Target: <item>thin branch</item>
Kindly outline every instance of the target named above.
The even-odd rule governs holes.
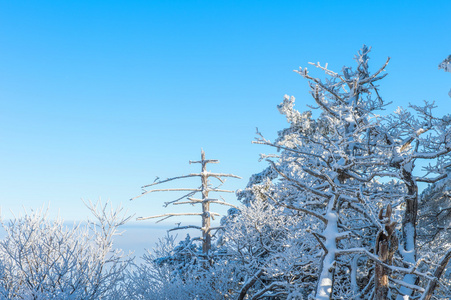
[[[444,272],[446,267],[451,259],[451,247],[446,254],[443,257],[436,269],[434,273],[434,279],[429,282],[426,288],[426,292],[425,292],[420,300],[430,300],[435,289],[440,279],[440,278]]]
[[[218,226],[216,227],[210,227],[209,231],[210,230],[225,230],[225,227],[223,226]]]
[[[434,178],[415,177],[415,181],[419,182],[434,183],[438,181],[447,177],[447,174],[442,174]]]
[[[320,245],[323,250],[324,250],[325,254],[326,255],[327,255],[329,251],[327,249],[323,242],[320,240],[320,236],[315,232],[308,230],[308,232],[309,232],[313,235]]]
[[[191,189],[181,188],[177,189],[173,188],[175,189],[158,189],[146,191],[145,190],[142,194],[132,198],[129,200],[134,200],[147,194],[154,192],[158,192],[173,191],[188,191],[193,192],[191,191],[199,192],[202,190],[200,189]]]
[[[361,83],[372,82],[379,80],[385,77],[387,74],[382,75],[380,78],[376,78],[378,74],[380,74],[385,68],[388,64],[391,58],[389,57],[387,57],[387,59],[384,65],[377,71],[371,76],[366,79],[362,80]]]
[[[260,297],[265,293],[272,290],[276,287],[284,287],[286,286],[282,283],[277,282],[273,282],[268,286],[266,286],[255,294],[254,295],[251,299],[252,300],[262,299]]]
[[[258,279],[263,273],[264,272],[263,269],[260,269],[257,273],[252,276],[247,282],[245,282],[242,288],[238,297],[237,296],[237,300],[242,300],[244,299],[246,295],[248,290],[253,286]]]
[[[222,201],[220,201],[217,199],[208,198],[203,200],[201,199],[187,198],[191,201],[180,202],[174,203],[174,205],[185,204],[192,204],[205,203],[205,202],[217,204],[228,206],[235,208],[239,208],[238,207],[229,203]]]
[[[288,177],[280,171],[278,169],[273,161],[269,160],[267,160],[272,166],[277,173],[287,180],[294,183],[297,186],[301,189],[304,189],[309,191],[318,196],[326,198],[330,198],[332,195],[332,194],[319,191],[311,188],[299,182]]]
[[[186,226],[176,227],[168,230],[168,232],[177,230],[190,229],[190,228],[195,229],[202,230],[202,228],[198,226],[192,225],[188,225]]]
[[[238,179],[242,179],[242,177],[232,174],[216,173],[212,173],[208,172],[204,174],[208,176],[219,177],[229,177]]]
[[[340,117],[337,113],[333,111],[321,100],[319,98],[318,88],[316,86],[315,93],[315,94],[312,93],[312,95],[317,104],[320,106],[332,116],[336,118],[336,119],[340,119]]]
[[[322,221],[326,224],[328,223],[328,220],[323,216],[313,211],[299,207],[295,207],[291,205],[287,205],[275,200],[270,194],[266,193],[263,194],[268,197],[277,205],[290,209],[303,212],[307,214],[309,214],[317,218]]]
[[[184,175],[176,177],[170,178],[160,181],[154,182],[154,183],[142,186],[143,189],[152,186],[160,184],[171,181],[179,179],[187,178],[192,177],[201,176],[201,174],[197,173],[191,173],[193,174]]]
[[[208,189],[207,187],[207,191],[210,192],[222,192],[231,193],[235,193],[235,191],[228,190],[214,189],[216,188],[212,189]]]
[[[189,162],[190,164],[197,163],[205,164],[210,163],[219,163],[219,160],[214,160],[210,159],[210,160],[193,161],[190,160]]]
[[[194,192],[191,192],[180,197],[174,200],[166,202],[164,202],[164,207],[166,207],[171,204],[175,204],[179,201],[185,198],[189,198],[189,197],[194,195],[198,192],[196,191],[192,191]]]
[[[200,216],[204,214],[202,213],[168,213],[166,214],[158,215],[147,217],[139,217],[135,220],[144,220],[163,217],[183,216]],[[219,216],[220,214],[212,212],[209,213],[212,215],[214,215]],[[157,222],[157,223],[161,221],[161,220]]]
[[[446,147],[446,148],[440,151],[436,152],[427,153],[427,152],[420,153],[416,153],[411,155],[411,158],[416,159],[416,158],[425,159],[433,159],[444,155],[450,152],[451,150],[451,146],[450,148]]]
[[[401,280],[394,279],[389,277],[389,280],[395,283],[408,288],[414,290],[416,290],[420,292],[424,292],[425,291],[424,288],[421,287],[416,285],[410,284],[407,283]]]
[[[295,71],[305,78],[306,78],[314,82],[323,89],[330,93],[331,94],[338,100],[342,103],[346,103],[345,102],[342,97],[341,97],[331,89],[324,85],[319,79],[309,76],[307,72],[303,72],[295,70]]]
[[[324,161],[324,158],[320,155],[313,153],[311,153],[305,152],[290,148],[274,144],[269,141],[263,140],[265,141],[258,140],[256,141],[252,141],[253,144],[258,144],[271,146],[276,148],[281,149],[292,152],[304,155],[307,155],[318,158]]]

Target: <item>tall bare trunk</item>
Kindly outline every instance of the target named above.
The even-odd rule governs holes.
[[[202,194],[202,230],[203,240],[202,247],[204,255],[207,255],[211,248],[211,233],[210,226],[211,228],[210,209],[210,204],[208,200],[208,196],[209,192],[208,187],[208,176],[206,168],[206,164],[209,162],[205,160],[205,153],[202,149],[201,156],[201,162],[202,166],[201,173],[202,188],[201,186]]]

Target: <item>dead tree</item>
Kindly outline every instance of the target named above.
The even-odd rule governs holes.
[[[376,240],[376,253],[381,261],[387,265],[391,265],[393,261],[393,257],[398,248],[398,240],[394,232],[396,226],[396,222],[391,222],[392,208],[389,203],[384,216],[383,209],[380,210],[379,217],[380,221],[384,224],[385,231],[379,231]],[[388,299],[389,285],[389,270],[379,263],[377,261],[375,268],[375,285],[376,283],[375,292],[375,300],[383,300]]]
[[[222,227],[211,227],[211,219],[213,219],[220,214],[210,211],[210,204],[218,204],[236,208],[235,206],[227,202],[221,197],[218,199],[209,197],[209,192],[228,193],[233,193],[235,191],[220,189],[220,186],[225,182],[224,178],[228,177],[240,179],[242,178],[234,174],[212,173],[207,171],[206,166],[209,163],[219,163],[219,160],[209,160],[205,159],[205,152],[201,150],[201,161],[190,161],[190,164],[195,163],[201,164],[201,172],[161,180],[157,177],[156,182],[142,187],[144,193],[131,199],[132,200],[154,192],[159,192],[174,191],[178,192],[182,191],[188,193],[172,201],[163,203],[166,208],[169,204],[176,205],[189,204],[193,205],[201,203],[202,211],[193,213],[168,213],[160,215],[156,215],[147,217],[138,217],[137,220],[144,220],[156,218],[161,218],[157,223],[175,216],[201,216],[202,220],[202,227],[192,225],[184,226],[180,226],[170,229],[169,231],[192,228],[201,230],[202,234],[202,249],[203,255],[207,256],[211,248],[212,230],[218,230]],[[196,188],[179,188],[157,189],[147,189],[151,187],[178,179],[191,178],[193,177],[200,177],[201,181],[200,187]],[[217,179],[220,183],[217,187],[212,187],[209,180],[211,177]],[[201,194],[201,199],[193,197],[200,192]]]

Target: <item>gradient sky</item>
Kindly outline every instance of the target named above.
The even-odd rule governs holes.
[[[120,203],[131,213],[141,217],[170,211],[161,207],[168,195],[152,195],[131,202],[127,199],[140,194],[140,186],[153,182],[155,175],[164,178],[198,171],[198,165],[189,165],[187,161],[199,159],[202,146],[209,158],[221,160],[219,165],[212,165],[209,169],[243,176],[242,180],[231,180],[225,187],[235,190],[245,186],[250,175],[266,167],[266,163],[258,161],[259,153],[273,150],[252,143],[256,126],[270,140],[287,124],[276,108],[286,94],[295,95],[298,110],[305,110],[312,102],[306,81],[292,71],[311,62],[329,63],[330,68],[339,71],[345,65],[353,65],[353,56],[364,43],[373,47],[370,66],[374,72],[390,55],[391,61],[386,70],[389,74],[381,83],[381,94],[385,100],[394,102],[390,109],[427,100],[436,100],[439,114],[451,112],[451,100],[447,94],[451,86],[451,75],[437,69],[437,65],[451,53],[451,1],[443,1],[93,1],[0,1],[0,203],[4,219],[24,208],[37,208],[50,203],[50,215],[60,214],[65,220],[82,220],[88,213],[81,200],[109,199],[116,205]]]

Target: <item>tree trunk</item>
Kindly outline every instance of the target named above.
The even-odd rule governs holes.
[[[389,287],[388,273],[386,268],[380,264],[376,263],[375,270],[375,300],[386,300],[388,295]],[[377,244],[378,249],[379,259],[384,262],[388,262],[389,254],[388,243],[385,239],[385,241],[380,241],[378,246]]]
[[[391,265],[392,263],[394,254],[398,248],[398,238],[393,234],[396,226],[396,222],[391,222],[392,208],[390,204],[386,208],[385,216],[382,208],[379,214],[379,219],[385,223],[385,232],[380,231],[377,236],[376,241],[376,253],[379,257],[379,260],[386,264]],[[375,269],[375,300],[384,300],[388,299],[389,291],[389,277],[390,273],[388,269],[382,265],[376,262]]]
[[[322,260],[321,270],[316,293],[316,300],[327,300],[331,299],[333,288],[334,275],[335,267],[335,258],[337,247],[336,243],[338,234],[338,217],[337,213],[335,209],[335,203],[338,197],[339,196],[335,196],[329,201],[325,217],[327,220],[327,224],[325,229],[322,234],[324,235],[326,239],[324,243],[325,252],[326,252]]]
[[[416,261],[416,226],[418,210],[418,188],[416,182],[412,179],[412,174],[403,169],[402,171],[403,178],[406,183],[408,190],[408,194],[406,198],[406,207],[404,217],[402,223],[402,245],[403,249],[400,251],[405,261],[415,265]],[[406,287],[402,286],[396,300],[404,300],[404,294],[409,296],[412,294],[412,290]],[[403,279],[403,281],[409,284],[414,285],[417,280],[416,276],[412,274],[406,274]]]
[[[210,221],[210,204],[208,200],[208,193],[209,195],[208,186],[208,176],[206,168],[206,164],[209,162],[205,160],[205,153],[202,149],[201,156],[201,161],[202,165],[201,174],[202,188],[201,186],[202,194],[202,230],[203,238],[202,249],[204,255],[208,255],[211,248],[211,235],[210,226],[211,228]]]

